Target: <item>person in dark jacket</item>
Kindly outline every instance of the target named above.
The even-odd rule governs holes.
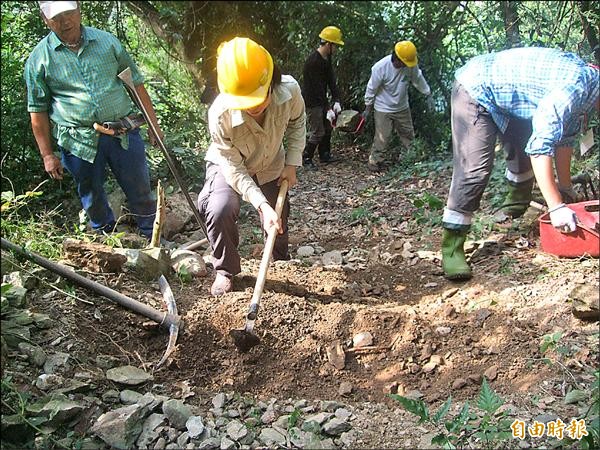
[[[343,46],[342,34],[339,28],[332,26],[326,26],[319,35],[320,43],[318,48],[310,54],[304,64],[302,94],[305,102],[308,132],[306,145],[303,154],[303,166],[310,169],[316,170],[313,158],[316,149],[318,148],[320,163],[330,163],[339,160],[331,156],[331,142],[332,122],[341,111],[340,98],[332,65],[331,58],[337,46]],[[333,105],[331,108],[327,96],[327,88],[329,88]]]

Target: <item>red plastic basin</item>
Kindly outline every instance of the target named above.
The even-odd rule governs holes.
[[[585,254],[595,257],[600,257],[600,242],[597,224],[599,221],[599,213],[600,201],[596,200],[570,204],[566,205],[575,212],[582,226],[578,226],[576,231],[572,233],[562,233],[555,229],[550,222],[549,213],[542,215],[539,219],[541,248],[545,252],[564,257],[579,257]]]

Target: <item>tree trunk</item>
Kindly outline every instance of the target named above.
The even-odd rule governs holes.
[[[125,5],[137,16],[160,38],[166,42],[170,50],[174,51],[176,56],[186,67],[192,76],[195,85],[201,92],[204,87],[205,83],[205,78],[200,67],[194,62],[198,55],[198,51],[189,51],[181,41],[177,41],[173,35],[174,31],[166,24],[161,19],[158,11],[149,1],[127,1]]]
[[[521,47],[521,38],[519,26],[519,21],[520,21],[517,10],[519,1],[501,1],[501,7],[505,30],[506,40],[506,48]]]

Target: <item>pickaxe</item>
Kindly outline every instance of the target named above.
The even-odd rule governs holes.
[[[56,263],[28,250],[1,237],[1,247],[22,256],[76,284],[108,299],[136,313],[140,314],[169,329],[169,339],[167,347],[162,358],[155,366],[156,369],[161,366],[172,352],[175,346],[180,328],[184,325],[178,313],[176,303],[169,285],[165,277],[161,275],[159,282],[159,286],[162,293],[167,312],[162,312],[155,309],[146,304],[133,299],[85,277],[75,272],[64,265]]]
[[[152,121],[135,88],[132,77],[130,68],[128,67],[117,75],[122,80],[127,91],[133,101],[140,110],[166,160],[167,164],[184,195],[188,203],[208,242],[208,234],[206,226],[200,215],[199,211],[190,196],[187,185],[180,175],[173,159],[166,147],[158,132],[157,125]]]

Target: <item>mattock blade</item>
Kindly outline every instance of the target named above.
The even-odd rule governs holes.
[[[177,307],[175,299],[171,289],[164,275],[161,275],[159,279],[159,285],[163,298],[165,304],[169,313],[177,317]],[[169,338],[167,347],[162,357],[155,366],[155,369],[159,368],[168,358],[175,348],[179,330],[179,323],[169,325]]]

